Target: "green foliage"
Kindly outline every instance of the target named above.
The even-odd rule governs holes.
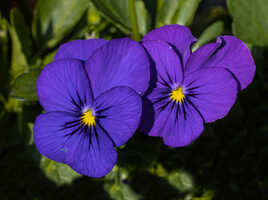
[[[202,196],[203,197],[193,197],[192,200],[212,200],[214,196],[214,192],[211,190],[206,190],[206,192],[205,190]]]
[[[31,54],[31,47],[32,47],[30,35],[30,31],[25,22],[24,17],[20,11],[16,8],[15,8],[11,10],[10,15],[11,24],[9,27],[10,34],[12,42],[12,52],[11,65],[11,69],[10,73],[13,78],[24,72],[28,69],[29,62],[29,58]]]
[[[104,187],[105,189],[109,194],[111,198],[111,199],[116,200],[140,200],[142,199],[141,195],[139,195],[134,192],[133,191],[129,185],[122,183],[115,184],[111,183],[106,183]]]
[[[203,45],[207,43],[212,41],[213,40],[223,32],[224,26],[223,22],[221,21],[216,21],[205,29],[201,34],[197,41],[194,45],[192,49],[194,51]]]
[[[8,22],[3,18],[2,17],[0,12],[0,62],[1,60],[0,74],[2,74],[2,75],[0,79],[0,86],[1,84],[0,90],[3,94],[3,96],[5,96],[7,92],[8,78],[10,77],[8,76],[9,70],[9,51],[10,47],[9,46],[8,27]]]
[[[37,4],[35,9],[36,9],[34,17],[32,31],[33,29],[33,35],[38,45],[42,49],[51,48],[58,44],[67,34],[71,32],[74,27],[79,21],[88,7],[89,1],[87,0],[75,0],[77,1],[69,0],[39,0]]]
[[[178,9],[178,8],[181,3],[181,1],[173,0],[165,0],[160,7],[159,12],[158,10],[157,22],[158,22],[157,26],[162,26],[162,25],[171,23],[172,19],[173,18],[175,14]]]
[[[133,200],[184,200],[267,199],[268,175],[268,127],[267,123],[268,115],[268,47],[268,18],[267,14],[268,0],[227,0],[227,9],[222,0],[134,0],[137,19],[139,38],[156,27],[174,23],[188,25],[198,39],[192,49],[193,51],[222,34],[234,34],[249,44],[257,66],[255,81],[238,97],[238,101],[227,118],[206,126],[206,130],[199,139],[187,147],[174,149],[165,146],[160,138],[150,137],[137,132],[126,145],[118,148],[118,161],[111,173],[100,179],[94,179],[81,176],[66,165],[50,160],[39,153],[34,146],[33,129],[35,117],[43,111],[37,100],[36,81],[43,67],[52,61],[59,45],[70,40],[97,37],[108,39],[133,36],[133,25],[130,18],[129,0],[20,0],[4,1],[0,16],[0,149],[0,176],[4,181],[0,188],[0,196],[2,200],[15,199],[29,200],[60,199]]]
[[[267,0],[227,0],[227,4],[234,21],[233,22],[234,34],[239,38],[249,43],[260,46],[268,45],[268,11],[267,13],[268,7]]]
[[[194,18],[196,12],[201,1],[202,0],[180,0],[182,1],[174,0],[164,0],[161,6],[160,6],[158,15],[157,20],[157,26],[159,27],[165,24],[177,24],[189,26],[192,22]]]
[[[180,7],[179,12],[178,11],[177,15],[173,21],[173,23],[179,24],[183,25],[188,26],[192,23],[192,19],[193,20],[198,7],[201,1],[202,0],[184,0]]]
[[[40,167],[43,171],[47,177],[49,179],[56,183],[57,185],[68,184],[72,183],[73,180],[79,177],[80,177],[80,175],[74,171],[67,165],[53,161],[47,158],[42,156],[40,163]]]
[[[102,14],[104,16],[113,23],[122,31],[127,34],[129,34],[131,30],[131,26],[129,8],[129,1],[127,0],[119,0],[113,1],[113,3],[112,4],[110,0],[91,0],[94,4]],[[138,26],[139,29],[141,34],[144,35],[149,30],[150,26],[150,18],[148,13],[145,8],[144,4],[142,0],[135,0],[135,4],[137,16]]]
[[[110,173],[106,177],[106,183],[104,184],[104,188],[105,190],[113,200],[126,200],[124,199],[133,200],[141,200],[142,198],[142,196],[141,195],[136,193],[130,186],[130,185],[124,182],[128,177],[129,179],[129,174],[128,170],[124,169],[125,168],[120,168],[116,165]]]
[[[11,94],[12,96],[21,100],[36,101],[37,99],[36,89],[35,84],[36,86],[36,81],[39,75],[41,70],[39,69],[33,69],[28,72],[22,74],[18,77],[16,79],[12,88]]]
[[[177,189],[181,192],[186,192],[191,191],[195,188],[194,187],[193,179],[190,174],[184,171],[180,170],[178,171],[173,172],[169,174],[168,173],[167,179],[168,177],[168,182]]]

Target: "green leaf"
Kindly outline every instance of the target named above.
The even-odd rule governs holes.
[[[176,12],[181,1],[175,0],[166,0],[164,1],[163,1],[158,13],[157,18],[157,27],[158,27],[162,26],[166,24],[170,24],[172,23],[172,19],[174,16]]]
[[[57,51],[56,49],[55,51],[53,51],[45,56],[42,62],[42,67],[44,67],[48,64],[52,62]]]
[[[33,130],[34,124],[32,122],[28,122],[27,125],[29,132],[30,132],[28,142],[27,140],[27,145],[29,145],[29,146],[34,144]]]
[[[151,22],[151,18],[149,12],[147,11],[143,1],[141,0],[137,0],[135,1],[136,7],[137,18],[138,26],[140,34],[145,35],[150,29]]]
[[[0,15],[0,61],[1,65],[0,70],[0,76],[1,74],[0,83],[1,87],[0,89],[3,95],[5,94],[8,88],[9,70],[9,51],[10,47],[9,46],[8,27],[8,23],[5,19],[1,17],[1,12]],[[1,99],[0,101],[4,100],[5,99]],[[1,96],[0,98],[2,98],[2,94]]]
[[[268,45],[268,4],[267,0],[227,0],[228,8],[233,18],[233,32],[237,37],[246,42],[250,43],[254,45],[263,46]]]
[[[131,30],[131,26],[129,10],[129,5],[127,0],[117,0],[112,2],[112,4],[110,0],[92,0],[92,1],[95,6],[101,13],[104,16],[113,23],[120,29],[127,34],[130,34]],[[143,34],[147,33],[150,27],[150,21],[151,23],[150,17],[148,13],[142,0],[135,0],[136,12],[137,17],[138,21],[138,26],[140,34],[145,35]]]
[[[89,24],[95,25],[100,23],[101,21],[101,17],[99,13],[95,7],[92,3],[93,2],[90,2],[88,11],[87,12],[87,20]]]
[[[168,175],[167,179],[170,184],[181,192],[186,192],[194,189],[194,186],[193,179],[190,174],[186,173],[188,172],[182,171],[181,170],[179,171],[173,172],[169,174]]]
[[[173,23],[174,23],[182,25],[189,26],[192,22],[194,18],[196,12],[198,8],[198,7],[202,0],[184,0],[184,1],[180,7],[179,11],[178,12],[175,17],[174,16]]]
[[[215,193],[213,190],[205,190],[202,196],[203,197],[193,197],[192,200],[210,200],[214,199]]]
[[[32,46],[30,32],[29,28],[26,24],[24,20],[24,16],[22,14],[17,8],[13,8],[11,11],[10,16],[11,24],[9,27],[10,34],[12,43],[12,48],[11,69],[11,76],[14,78],[18,75],[27,70],[29,65],[29,59],[31,56],[32,50]]]
[[[194,51],[201,46],[213,40],[223,32],[224,28],[224,23],[221,21],[216,21],[216,22],[207,27],[201,34],[199,38],[196,43],[195,43],[193,47],[193,51]]]
[[[58,185],[69,184],[71,184],[73,180],[81,176],[73,170],[67,165],[60,163],[54,161],[42,156],[40,163],[40,167],[45,174],[47,178],[54,182]]]
[[[35,101],[37,100],[36,87],[36,81],[40,73],[40,69],[33,69],[28,72],[24,73],[16,78],[16,79],[12,88],[11,95],[12,96],[18,99],[30,101]]]
[[[107,192],[111,198],[111,199],[116,200],[137,200],[142,199],[142,196],[133,191],[129,184],[124,183],[124,180],[128,179],[128,170],[125,168],[120,167],[120,168],[116,165],[115,165],[111,172],[105,176],[106,182],[105,180],[104,188]]]
[[[32,28],[34,37],[38,44],[42,49],[51,48],[58,44],[72,29],[79,21],[87,9],[89,4],[89,0],[49,0],[43,1],[45,0],[38,0],[36,7],[35,14]]]
[[[134,192],[130,186],[130,185],[121,182],[117,183],[113,183],[109,182],[104,185],[105,190],[108,192],[108,193],[111,198],[111,199],[116,200],[138,200],[142,199],[142,196]]]

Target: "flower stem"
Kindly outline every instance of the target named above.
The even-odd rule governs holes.
[[[135,0],[128,0],[129,4],[130,19],[131,23],[132,31],[132,38],[137,41],[141,40],[140,39],[139,30],[138,28],[137,17],[136,13]]]

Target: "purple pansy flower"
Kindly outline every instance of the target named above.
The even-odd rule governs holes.
[[[107,174],[113,167],[117,158],[115,147],[125,144],[134,133],[140,121],[142,106],[140,95],[143,95],[148,87],[150,75],[148,58],[142,46],[138,43],[129,39],[116,39],[108,42],[101,40],[87,40],[92,45],[87,47],[83,42],[75,41],[62,46],[56,56],[55,61],[47,65],[41,73],[37,82],[37,91],[39,100],[46,113],[38,116],[35,122],[34,129],[34,141],[40,153],[53,160],[67,164],[73,169],[81,174],[92,177],[101,177]],[[84,50],[88,50],[87,54]]]
[[[174,147],[184,146],[189,144],[201,134],[204,128],[204,123],[210,123],[227,115],[231,108],[235,102],[238,91],[247,87],[254,77],[255,69],[255,64],[248,48],[243,42],[232,36],[222,36],[218,38],[216,43],[206,44],[193,53],[191,53],[191,46],[196,40],[192,35],[188,28],[180,25],[168,25],[151,31],[143,38],[142,43],[150,55],[153,61],[156,75],[156,80],[147,93],[144,102],[143,120],[139,129],[143,132],[147,133],[151,136],[159,136],[163,138],[165,144]],[[154,116],[154,120],[149,120],[148,116]]]

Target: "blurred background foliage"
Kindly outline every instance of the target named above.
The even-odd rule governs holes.
[[[268,39],[268,0],[262,0],[74,0],[2,0],[0,4],[0,94],[0,199],[5,200],[19,199],[26,200],[64,199],[123,200],[224,200],[228,199],[255,200],[268,199]],[[192,50],[213,40],[220,34],[233,34],[247,43],[253,54],[257,67],[256,75],[253,83],[240,94],[237,102],[228,117],[215,123],[207,125],[206,130],[201,137],[188,147],[174,149],[164,146],[161,140],[138,133],[124,146],[118,149],[119,159],[112,172],[102,179],[94,179],[80,176],[67,166],[50,160],[40,155],[33,144],[32,129],[35,117],[43,111],[38,103],[35,88],[35,82],[42,68],[51,61],[59,45],[65,42],[80,38],[85,39],[99,37],[107,39],[122,37],[140,38],[149,31],[166,24],[180,24],[189,26],[193,33],[198,39]]]

